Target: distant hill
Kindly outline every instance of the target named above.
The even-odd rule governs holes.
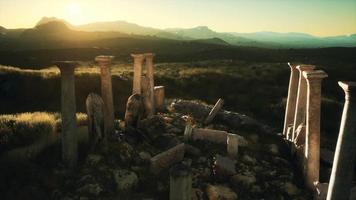
[[[70,23],[65,20],[54,17],[44,17],[40,19],[41,20],[37,22],[36,27],[37,27],[41,25],[46,24],[50,22],[59,22],[63,23],[68,27],[73,28],[73,27]]]
[[[82,25],[74,26],[64,20],[53,17],[43,17],[33,29],[10,29],[0,28],[0,33],[1,41],[7,43],[6,39],[18,39],[29,40],[38,39],[47,40],[84,41],[89,41],[122,37],[131,38],[152,39],[156,40],[163,39],[168,39],[182,41],[191,41],[209,44],[228,45],[269,48],[313,48],[336,47],[356,47],[356,34],[350,35],[345,35],[329,37],[318,37],[303,33],[292,33],[259,32],[251,33],[217,32],[206,26],[200,26],[192,28],[172,28],[162,29],[147,27],[124,21],[97,22]],[[46,47],[51,45],[42,44]]]

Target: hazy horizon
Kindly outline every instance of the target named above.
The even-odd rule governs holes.
[[[30,2],[22,0],[16,0],[5,2],[4,0],[0,0],[0,25],[6,28],[29,28],[34,27],[39,20],[44,16],[51,17],[53,16],[65,20],[74,25],[86,24],[94,22],[111,21],[124,21],[137,24],[143,26],[161,29],[172,28],[190,28],[200,26],[207,26],[213,30],[219,32],[236,32],[240,33],[263,32],[269,32],[288,33],[293,32],[304,33],[319,36],[349,35],[356,33],[356,1],[348,0],[333,1],[329,0],[317,0],[309,1],[305,0],[297,1],[293,1],[271,0],[272,1],[246,0],[225,0],[217,2],[198,0],[193,2],[186,0],[178,1],[150,0],[139,0],[125,1],[103,0],[99,1],[89,0],[67,0],[59,2],[52,0],[47,1],[41,0],[34,0]]]

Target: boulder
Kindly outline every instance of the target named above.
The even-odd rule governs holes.
[[[207,196],[209,200],[235,200],[237,199],[237,195],[231,188],[221,185],[211,185],[209,184],[206,189]]]
[[[214,174],[219,177],[224,177],[231,176],[237,173],[235,167],[236,161],[231,159],[228,157],[220,156],[219,153],[216,157],[213,168],[214,170]]]
[[[123,191],[128,191],[134,189],[137,185],[139,180],[137,175],[133,172],[128,170],[122,169],[120,170],[114,170],[113,172],[113,176],[115,181],[117,185],[117,190],[122,192]]]

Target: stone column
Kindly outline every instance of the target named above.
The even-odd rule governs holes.
[[[104,138],[106,139],[108,135],[109,134],[114,132],[114,109],[113,102],[112,85],[112,81],[111,77],[110,66],[111,62],[114,57],[115,56],[105,56],[101,55],[96,57],[95,60],[99,64],[101,71],[101,95],[104,102],[105,107],[104,112],[104,121],[105,119],[104,127],[105,125],[104,132]]]
[[[327,200],[348,200],[350,195],[350,191],[352,186],[352,181],[354,173],[354,169],[356,149],[356,143],[355,145],[356,137],[356,97],[355,99],[356,91],[356,82],[339,82],[340,87],[344,90],[345,94],[345,102],[341,122],[339,134],[333,164],[331,176],[328,189]]]
[[[131,54],[131,55],[134,59],[134,68],[133,85],[133,94],[141,94],[141,84],[142,68],[142,64],[145,57],[144,58],[144,54]]]
[[[287,101],[286,106],[285,116],[283,134],[286,138],[287,136],[287,132],[288,126],[294,123],[294,119],[295,113],[297,96],[298,88],[299,73],[295,65],[288,63],[289,66],[291,71],[289,85]]]
[[[170,196],[169,200],[191,200],[192,198],[192,174],[190,169],[191,168],[182,164],[178,164],[174,166],[173,166],[170,171]]]
[[[322,79],[326,78],[327,74],[321,70],[317,70],[315,71],[304,71],[303,74],[307,82],[307,97],[306,120],[305,157],[306,158],[305,169],[306,180],[306,184],[310,189],[314,189],[314,182],[319,182],[320,157],[320,118],[321,96],[321,85]]]
[[[314,70],[315,66],[311,65],[300,65],[296,67],[299,71],[299,79],[297,97],[295,112],[293,128],[292,136],[291,141],[294,141],[295,136],[295,132],[299,125],[303,123],[305,123],[306,115],[306,106],[307,84],[305,79],[302,74],[304,71],[308,72]]]
[[[60,61],[53,63],[60,69],[61,77],[61,118],[62,122],[61,131],[62,153],[62,160],[68,167],[73,168],[77,165],[78,154],[77,143],[77,135],[76,112],[75,87],[75,81],[74,70],[78,63],[69,61]]]
[[[154,54],[152,53],[146,53],[144,54],[146,61],[146,76],[148,79],[150,94],[150,96],[149,97],[152,104],[153,105],[154,105],[154,77],[153,60]],[[153,112],[154,114],[155,112],[155,106],[153,106]]]
[[[157,110],[161,111],[165,109],[165,87],[163,86],[155,86],[154,89],[154,102],[156,110]]]
[[[145,115],[146,117],[150,117],[154,115],[154,102],[150,101],[152,100],[151,98],[152,94],[150,89],[149,86],[149,79],[145,76],[141,76],[141,83],[142,93],[143,103],[145,111]]]

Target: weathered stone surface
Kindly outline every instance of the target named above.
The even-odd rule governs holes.
[[[113,173],[114,179],[117,185],[117,190],[122,192],[124,191],[128,191],[135,188],[137,185],[139,180],[137,175],[133,172],[128,170],[123,169],[121,170],[114,170]]]
[[[139,155],[142,160],[146,162],[149,162],[151,158],[151,154],[147,152],[143,151],[144,152],[140,152]]]
[[[216,176],[223,177],[230,176],[236,174],[236,169],[235,167],[236,161],[231,159],[227,157],[219,156],[221,155],[216,155],[216,156],[213,168],[214,168],[214,173]]]
[[[206,189],[207,196],[209,200],[235,200],[237,199],[237,195],[231,188],[221,185],[211,185],[209,184]]]

